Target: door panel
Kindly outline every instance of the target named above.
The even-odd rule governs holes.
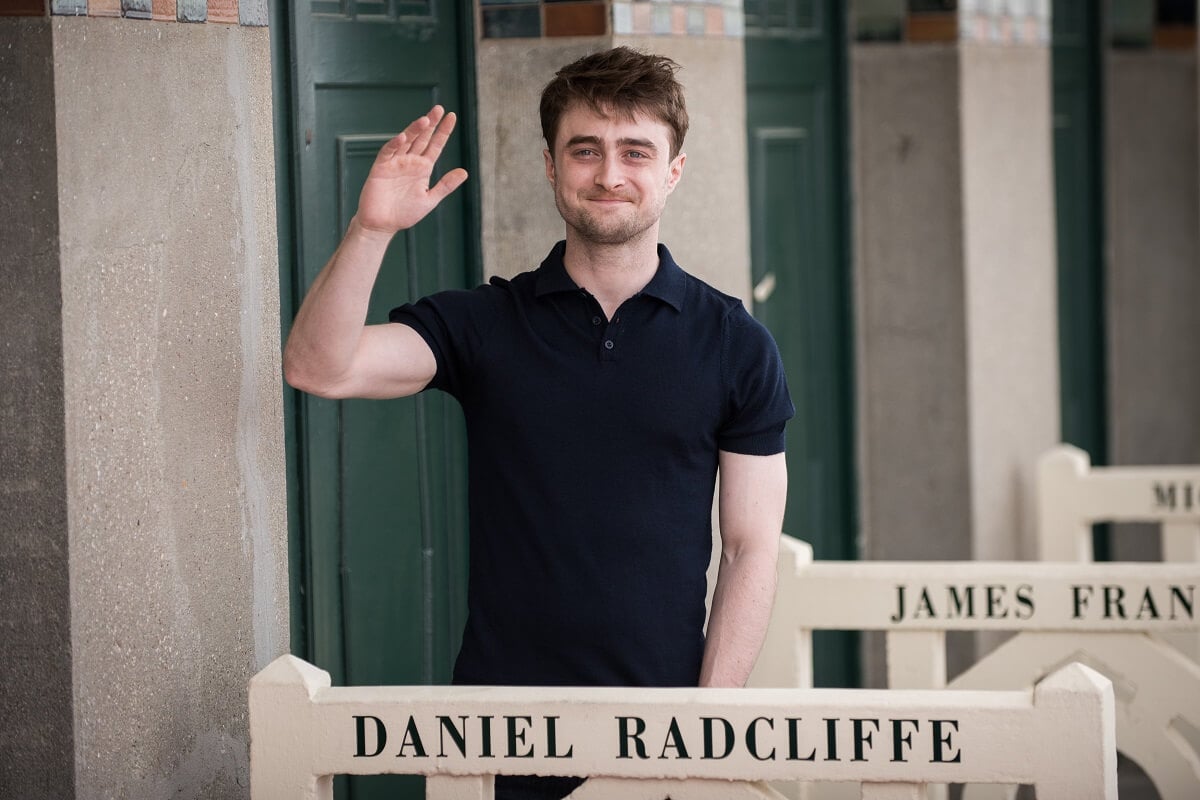
[[[465,617],[467,534],[465,438],[458,404],[439,392],[391,401],[331,401],[300,394],[294,419],[299,501],[293,531],[304,559],[293,579],[300,582],[306,657],[331,673],[335,685],[444,683],[449,680]],[[291,153],[297,222],[291,311],[336,248],[356,209],[360,190],[380,145],[437,102],[459,113],[460,123],[438,165],[439,174],[468,161],[473,112],[461,68],[475,60],[459,43],[470,40],[458,27],[470,20],[455,3],[342,1],[298,3],[288,12],[293,69]],[[383,323],[390,308],[440,289],[474,286],[479,272],[470,243],[480,235],[467,206],[469,186],[444,201],[429,219],[394,237],[370,300],[367,323]],[[421,779],[385,776],[336,780],[339,798],[423,798]]]
[[[849,275],[845,206],[844,31],[842,4],[828,0],[746,0],[746,62],[754,314],[770,328],[779,343],[797,412],[788,429],[789,494],[785,530],[811,543],[818,559],[856,558],[853,467],[853,412]],[[829,632],[816,645],[815,681],[824,686],[856,685],[858,678],[856,636]]]

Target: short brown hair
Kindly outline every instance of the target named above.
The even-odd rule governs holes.
[[[671,59],[660,55],[647,54],[623,46],[588,55],[560,69],[553,80],[544,88],[540,103],[541,131],[552,154],[560,119],[572,103],[581,102],[600,114],[614,113],[631,118],[637,112],[656,118],[667,125],[671,133],[671,158],[675,157],[681,150],[688,126],[688,118],[682,87],[674,76],[680,65]]]

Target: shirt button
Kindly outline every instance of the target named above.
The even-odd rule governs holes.
[[[598,316],[593,316],[592,321],[592,325],[596,326],[600,325],[602,321],[600,317]]]
[[[612,350],[614,347],[614,342],[611,340],[605,340],[604,345],[605,349]]]

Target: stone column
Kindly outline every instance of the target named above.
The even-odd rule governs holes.
[[[862,557],[868,559],[1007,559],[1032,556],[1034,463],[1038,455],[1059,440],[1059,407],[1049,17],[992,18],[964,4],[945,37],[942,21],[908,19],[907,41],[853,45],[851,63],[855,214]],[[872,645],[866,650],[866,672],[875,683],[882,675],[880,648]],[[951,647],[951,674],[972,659],[970,643]],[[930,32],[937,42],[911,41]]]
[[[9,191],[4,194],[2,322],[0,414],[4,469],[0,482],[0,571],[5,620],[0,662],[6,686],[0,697],[0,796],[65,798],[247,798],[249,770],[247,684],[250,676],[288,649],[288,585],[269,40],[266,28],[133,19],[62,16],[0,21],[0,163]]]
[[[1109,460],[1112,465],[1200,463],[1200,235],[1200,152],[1197,117],[1197,59],[1194,45],[1189,49],[1109,49],[1105,61],[1107,288]],[[1144,526],[1115,526],[1111,555],[1120,560],[1159,559],[1159,539]]]

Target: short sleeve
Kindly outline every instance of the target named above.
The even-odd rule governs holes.
[[[725,415],[717,437],[720,450],[749,455],[771,455],[785,451],[785,424],[795,413],[787,385],[785,371],[777,345],[768,330],[740,305],[727,316],[723,335],[722,376],[725,382],[726,402]]]
[[[473,368],[498,317],[504,293],[494,278],[493,283],[470,290],[450,290],[436,293],[393,309],[389,312],[389,322],[408,325],[421,336],[433,352],[437,366],[436,374],[427,387],[442,390],[460,399],[469,391],[469,381],[474,372]]]

